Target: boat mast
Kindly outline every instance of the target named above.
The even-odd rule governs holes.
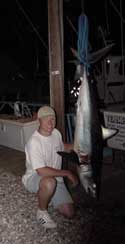
[[[124,72],[124,49],[123,42],[124,44],[123,35],[123,26],[122,13],[122,0],[120,0],[120,15],[121,29],[121,49],[122,63],[122,73],[124,78],[125,73]]]

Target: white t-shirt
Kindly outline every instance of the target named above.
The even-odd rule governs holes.
[[[61,133],[55,128],[50,136],[45,136],[41,135],[38,131],[35,131],[27,143],[25,147],[26,161],[26,171],[22,178],[22,181],[24,184],[25,185],[28,179],[32,174],[36,173],[36,169],[48,166],[56,169],[61,169],[62,163],[62,159],[60,155],[58,155],[57,151],[62,151],[64,148]],[[57,177],[57,180],[62,180],[61,177]]]

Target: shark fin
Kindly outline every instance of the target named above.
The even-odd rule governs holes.
[[[104,128],[106,127],[101,126],[102,130],[102,134],[103,140],[106,140],[114,136],[118,133],[118,129]]]

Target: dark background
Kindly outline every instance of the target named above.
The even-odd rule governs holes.
[[[39,0],[35,1],[31,0],[18,0],[20,1],[12,0],[1,0],[0,3],[0,98],[7,100],[16,100],[18,97],[23,100],[36,102],[38,101],[42,102],[44,97],[49,97],[48,57],[48,27],[47,4],[47,0]],[[78,18],[84,9],[84,11],[88,18],[89,24],[89,41],[91,45],[91,51],[94,51],[105,46],[101,32],[99,29],[100,27],[108,43],[113,42],[116,44],[112,50],[112,54],[117,54],[121,55],[121,33],[120,18],[113,7],[110,1],[103,0],[101,1],[97,0],[93,1],[89,0],[86,1],[67,0],[63,1],[64,9],[64,59],[65,83],[69,80],[73,79],[75,67],[67,62],[74,58],[70,49],[72,47],[77,49]],[[113,2],[118,9],[120,9],[120,1],[114,0]],[[122,1],[123,19],[125,15],[124,1]],[[34,30],[34,27],[40,35],[38,36]],[[123,29],[124,31],[124,24]]]

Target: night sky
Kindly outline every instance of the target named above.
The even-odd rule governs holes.
[[[10,90],[15,87],[15,83],[12,84],[12,80],[16,79],[17,74],[21,72],[25,78],[21,83],[24,87],[23,81],[25,84],[25,79],[27,80],[27,84],[34,80],[34,74],[38,73],[44,80],[48,79],[48,33],[47,0],[39,0],[35,1],[23,0],[15,1],[17,0],[1,0],[0,7],[0,58],[1,68],[0,72],[3,77],[4,83],[9,84]],[[96,0],[94,1],[88,0],[84,2],[84,11],[88,18],[89,24],[89,40],[91,44],[92,50],[96,50],[105,46],[101,32],[100,27],[107,39],[112,41],[116,44],[112,51],[113,53],[121,53],[121,44],[120,19],[110,1],[102,0],[103,1]],[[68,60],[73,58],[70,48],[73,47],[77,49],[77,35],[69,23],[69,19],[77,32],[78,30],[78,18],[82,11],[81,1],[72,0],[64,0],[64,43],[65,69],[67,71],[68,64]],[[31,26],[33,24],[41,37],[41,41]],[[118,9],[120,8],[120,1],[114,0],[113,2]],[[4,94],[7,86],[2,86],[1,90]],[[125,11],[123,7],[123,18],[125,15]]]

